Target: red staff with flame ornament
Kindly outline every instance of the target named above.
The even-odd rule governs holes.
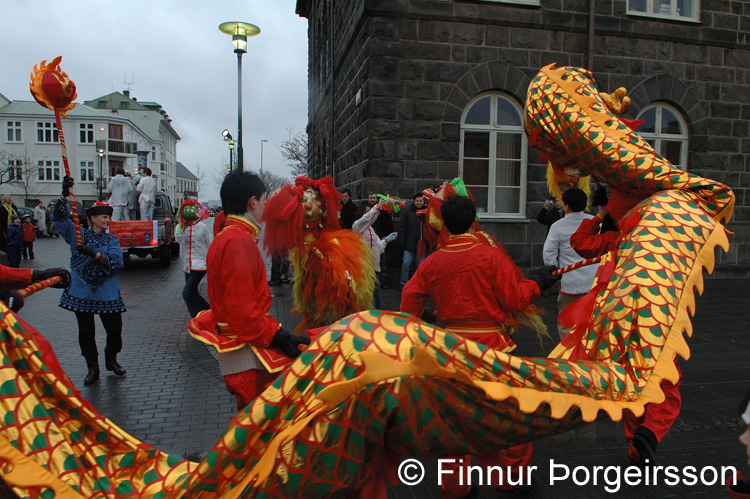
[[[57,56],[48,65],[44,59],[38,67],[35,65],[31,75],[30,90],[32,95],[39,104],[55,112],[56,125],[62,149],[62,153],[65,175],[71,177],[63,131],[60,117],[67,117],[67,112],[74,108],[75,104],[73,102],[77,96],[75,84],[60,67],[61,56]],[[78,245],[82,245],[82,239],[77,207],[71,185],[69,194],[76,235],[76,241]]]

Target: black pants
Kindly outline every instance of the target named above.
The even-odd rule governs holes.
[[[8,260],[8,267],[19,268],[22,257],[22,252],[21,248],[6,248],[6,252]]]
[[[93,313],[89,313],[75,312],[79,328],[79,343],[82,355],[86,358],[97,359],[98,355],[95,336],[95,325]],[[105,355],[115,355],[121,351],[122,347],[122,340],[121,336],[122,328],[122,320],[121,313],[112,313],[108,314],[98,314],[105,329],[106,333],[106,338]]]
[[[34,259],[35,256],[33,247],[34,243],[33,241],[24,241],[22,250],[23,258],[30,258]]]
[[[276,253],[272,254],[271,279],[272,282],[281,282],[282,277],[286,277],[289,269],[289,260],[283,257]]]

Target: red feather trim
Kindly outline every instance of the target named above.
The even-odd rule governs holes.
[[[304,242],[306,234],[311,233],[317,238],[322,231],[340,229],[337,216],[339,202],[341,195],[333,184],[333,178],[329,176],[319,180],[313,180],[307,177],[297,177],[294,184],[287,184],[276,194],[270,197],[266,204],[262,220],[265,222],[264,248],[270,253],[278,253],[286,256],[294,247],[300,248],[304,252]],[[309,229],[305,229],[304,211],[301,201],[304,191],[308,186],[319,191],[324,200],[326,215],[322,221]]]

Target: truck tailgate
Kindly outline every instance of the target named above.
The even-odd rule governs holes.
[[[159,234],[158,220],[144,220],[142,221],[111,221],[109,229],[109,233],[117,237],[122,248],[133,247],[145,247],[156,246],[160,245]]]

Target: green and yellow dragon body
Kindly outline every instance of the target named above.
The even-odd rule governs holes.
[[[198,464],[169,456],[117,428],[81,398],[61,371],[50,367],[49,353],[42,354],[33,332],[4,309],[0,347],[4,359],[0,370],[0,453],[16,465],[14,471],[0,470],[20,496],[43,497],[41,489],[26,488],[17,471],[26,469],[25,480],[57,490],[57,496],[171,498],[250,497],[342,497],[362,486],[388,454],[433,455],[482,454],[579,427],[605,414],[616,421],[625,409],[641,415],[646,404],[662,402],[661,380],[678,381],[674,358],[690,356],[682,333],[692,334],[689,315],[694,309],[694,289],[702,290],[702,269],[713,270],[715,246],[728,247],[727,233],[720,221],[730,218],[735,197],[726,186],[675,169],[610,111],[589,74],[582,69],[550,66],[541,70],[530,86],[526,108],[526,129],[531,139],[563,173],[591,176],[610,185],[618,218],[635,221],[624,230],[617,250],[603,260],[593,294],[594,306],[586,324],[578,325],[586,358],[572,356],[573,348],[558,346],[549,358],[524,358],[498,352],[401,313],[374,311],[357,313],[332,324],[262,395],[234,417],[221,438]]]

